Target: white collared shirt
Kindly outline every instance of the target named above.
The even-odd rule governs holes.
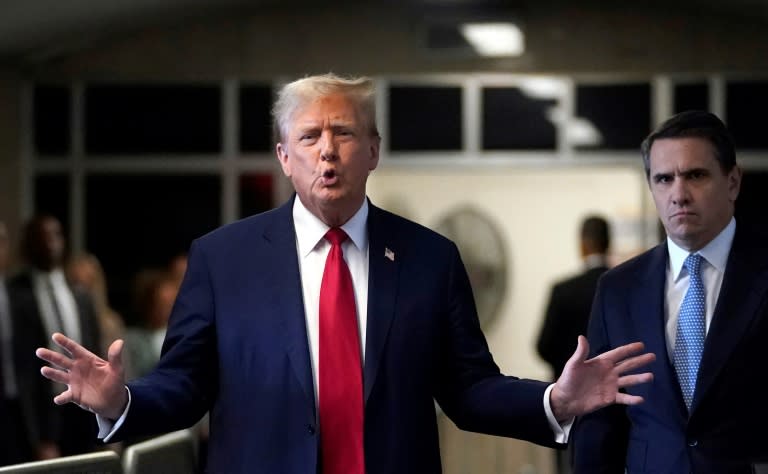
[[[705,304],[706,322],[704,330],[708,333],[722,284],[728,258],[737,226],[733,216],[727,226],[711,241],[701,249],[696,252],[703,257],[701,268],[701,278],[705,288],[706,299]],[[669,255],[667,269],[665,295],[665,331],[667,348],[670,359],[673,355],[675,339],[677,334],[678,315],[682,301],[689,286],[689,275],[684,266],[684,262],[690,252],[680,247],[667,237],[668,251]]]
[[[315,403],[318,403],[319,357],[319,314],[320,290],[326,259],[331,247],[330,243],[323,238],[330,228],[306,208],[297,196],[294,200],[293,215],[307,329],[309,348],[314,380]],[[368,282],[368,233],[367,229],[368,203],[366,198],[358,211],[341,227],[349,237],[342,245],[343,254],[351,274],[354,289],[361,351],[361,362],[364,364],[367,320]]]
[[[76,302],[63,273],[62,269],[55,269],[49,272],[44,272],[36,270],[32,271],[32,285],[44,328],[47,334],[52,334],[56,332],[61,332],[77,342],[82,342],[80,324]],[[60,325],[51,298],[51,288],[52,288],[62,321]],[[49,346],[54,347],[51,341]]]

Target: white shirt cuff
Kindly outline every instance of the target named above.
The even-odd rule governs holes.
[[[131,392],[126,385],[126,390],[128,394],[128,402],[125,409],[119,418],[115,421],[101,416],[97,414],[96,418],[99,430],[97,437],[106,443],[108,443],[117,430],[121,427],[129,410],[131,403]]]
[[[544,403],[544,408],[550,428],[551,428],[555,436],[555,442],[563,444],[567,444],[569,439],[569,435],[575,419],[574,417],[568,420],[561,425],[554,416],[550,403],[550,394],[555,384],[554,383],[549,385],[545,391],[543,403]]]

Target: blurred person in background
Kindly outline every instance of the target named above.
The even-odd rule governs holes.
[[[539,356],[550,365],[553,381],[560,376],[571,354],[578,336],[586,333],[592,303],[599,278],[608,268],[608,255],[610,244],[610,229],[607,220],[600,216],[592,215],[583,219],[580,229],[579,240],[580,253],[583,263],[583,269],[581,273],[556,283],[552,288],[543,323],[537,341],[537,349]],[[570,450],[556,450],[555,455],[558,472],[562,474],[570,473]]]
[[[107,282],[101,263],[94,254],[83,252],[72,256],[67,260],[65,271],[68,280],[72,286],[79,288],[89,293],[93,302],[99,324],[101,343],[101,353],[105,355],[110,342],[125,336],[125,325],[122,317],[109,305]]]
[[[21,299],[14,309],[14,318],[18,325],[31,335],[37,347],[51,345],[50,331],[66,331],[79,341],[97,349],[101,348],[98,321],[92,300],[89,294],[83,290],[70,286],[66,279],[63,266],[65,259],[66,243],[60,221],[52,215],[42,214],[31,218],[24,227],[21,242],[22,257],[26,267],[10,280],[9,286]],[[93,438],[98,430],[93,418],[75,407],[59,406],[50,403],[50,395],[62,388],[56,384],[30,384],[30,391],[24,394],[36,402],[36,408],[33,414],[36,418],[38,440],[35,444],[38,459],[46,459],[64,455],[80,454],[92,451],[97,445]]]

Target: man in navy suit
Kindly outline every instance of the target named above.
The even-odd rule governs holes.
[[[648,136],[641,148],[648,184],[667,237],[666,242],[607,272],[600,280],[587,334],[594,355],[630,341],[641,340],[657,357],[652,366],[654,384],[627,388],[627,392],[645,398],[644,404],[626,408],[617,406],[607,407],[580,418],[574,431],[575,472],[579,474],[647,473],[752,474],[752,465],[768,459],[768,442],[763,434],[768,423],[768,408],[763,397],[768,385],[762,374],[768,354],[768,244],[734,219],[735,202],[739,193],[742,175],[735,159],[734,145],[724,123],[708,112],[690,111],[671,117]],[[694,324],[693,314],[699,314],[700,326]]]
[[[435,473],[441,470],[434,398],[460,428],[525,439],[552,446],[565,440],[574,417],[612,403],[635,404],[643,400],[619,391],[652,378],[635,370],[655,359],[652,354],[641,354],[643,344],[631,344],[587,361],[588,346],[584,337],[557,385],[501,375],[492,358],[479,325],[468,279],[455,244],[434,232],[374,206],[365,198],[366,180],[378,164],[380,140],[375,123],[373,82],[368,78],[344,79],[330,74],[304,78],[284,86],[274,107],[277,158],[297,193],[282,207],[226,226],[196,240],[191,246],[187,271],[171,317],[161,359],[153,373],[125,385],[121,360],[122,341],[115,341],[105,362],[59,333],[53,339],[69,353],[65,355],[42,348],[36,353],[52,365],[41,370],[46,377],[68,384],[68,390],[54,398],[57,404],[73,402],[98,414],[105,441],[190,427],[210,409],[209,471],[219,473],[310,473],[314,474]],[[355,295],[330,302],[323,297],[326,261],[339,256],[340,245]],[[352,298],[352,341],[347,331],[324,330],[328,305],[341,307]],[[328,379],[324,353],[349,349],[357,365]],[[327,402],[335,402],[338,413],[324,412]],[[339,245],[339,228],[347,239]]]

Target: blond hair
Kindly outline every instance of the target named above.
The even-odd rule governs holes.
[[[370,133],[374,136],[378,136],[375,107],[374,83],[372,79],[364,76],[344,78],[331,73],[321,75],[307,76],[284,85],[278,93],[277,99],[272,109],[274,141],[279,142],[287,135],[289,124],[295,112],[303,106],[321,97],[334,94],[341,94],[355,102],[363,118],[367,123]]]

